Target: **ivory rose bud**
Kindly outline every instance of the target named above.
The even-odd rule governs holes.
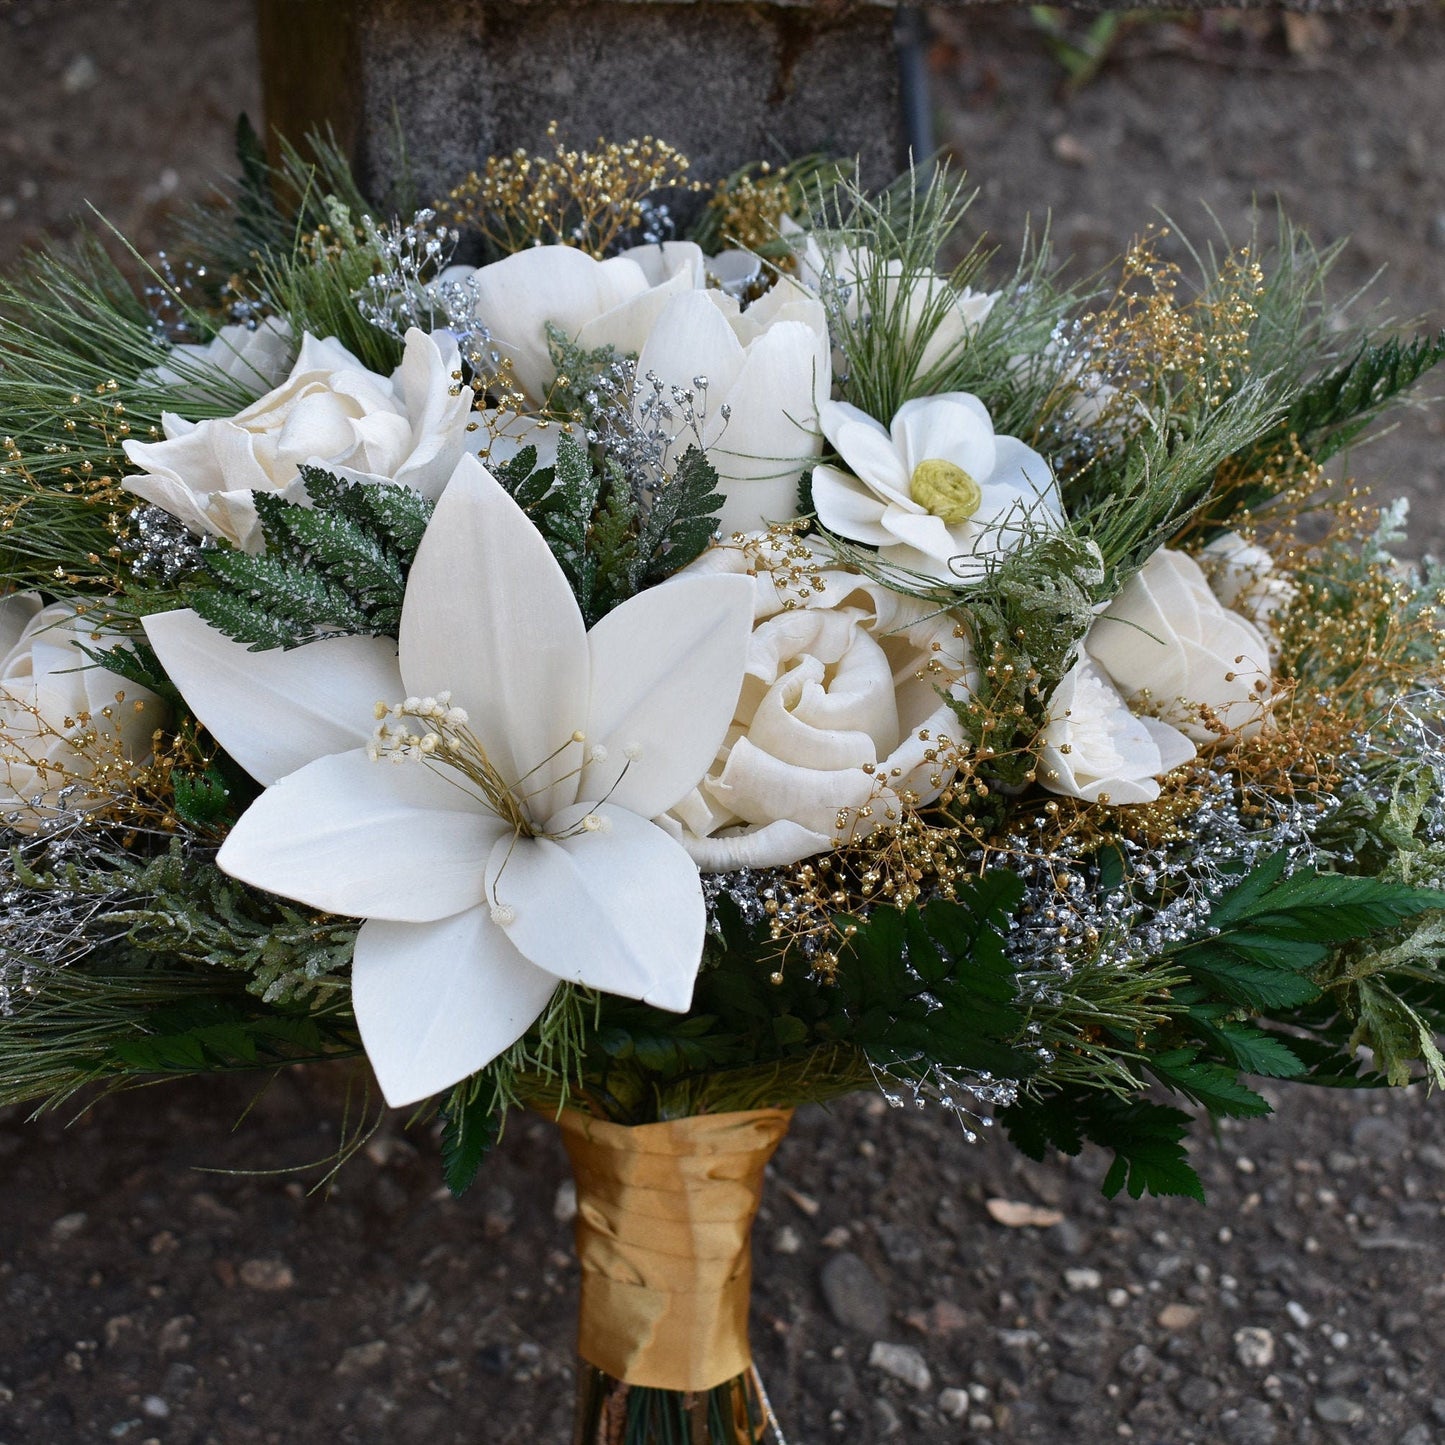
[[[124,443],[127,457],[143,473],[122,479],[128,490],[180,518],[194,533],[222,537],[246,551],[258,551],[262,542],[253,494],[274,493],[293,501],[305,499],[298,472],[304,465],[317,465],[355,480],[395,482],[436,499],[466,447],[471,394],[456,381],[461,366],[455,341],[442,335],[434,338],[415,328],[406,333],[404,360],[390,378],[371,371],[336,340],[304,336],[300,354],[286,381],[234,416],[193,423],[169,412],[163,416],[165,441]]]
[[[1121,805],[1153,802],[1160,794],[1159,778],[1197,755],[1194,745],[1179,729],[1151,717],[1133,715],[1118,692],[1089,660],[1082,659],[1064,675],[1048,703],[1049,720],[1040,737],[1039,780],[1047,790],[1066,796]]]
[[[787,865],[829,849],[840,835],[856,836],[896,815],[904,791],[925,802],[937,797],[953,774],[938,752],[940,739],[961,736],[948,699],[966,697],[977,679],[970,648],[954,618],[840,568],[821,573],[822,591],[808,585],[788,610],[781,605],[785,590],[761,567],[756,581],[756,621],[741,695],[729,734],[705,780],[661,821],[677,834],[700,868],[706,871]],[[738,547],[722,547],[704,555],[698,570],[746,570],[751,563]]]
[[[1250,737],[1264,728],[1272,698],[1270,654],[1266,640],[1253,622],[1222,606],[1197,562],[1183,552],[1161,549],[1152,555],[1092,626],[1084,642],[1088,652],[1136,709],[1144,706],[1178,727],[1197,743],[1219,741],[1221,728],[1238,737]]]
[[[153,731],[167,720],[165,704],[148,690],[92,663],[84,650],[104,650],[109,635],[78,614],[73,603],[60,602],[44,605],[36,593],[16,593],[0,598],[0,822],[23,832],[34,832],[56,811],[91,809],[105,800],[92,788],[97,766],[138,761],[150,752]]]

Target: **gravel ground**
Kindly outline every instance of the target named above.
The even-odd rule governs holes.
[[[754,1337],[759,1363],[792,1442],[1109,1441],[1422,1445],[1445,1440],[1445,1163],[1437,1105],[1419,1090],[1365,1097],[1279,1089],[1277,1118],[1200,1135],[1194,1150],[1212,1202],[1102,1200],[1102,1156],[1037,1167],[990,1140],[970,1147],[954,1123],[861,1100],[801,1114],[777,1158],[758,1230]],[[0,1116],[0,1445],[364,1442],[511,1445],[567,1438],[575,1291],[564,1158],[548,1124],[517,1120],[473,1193],[456,1203],[440,1189],[436,1139],[389,1116],[324,1197],[299,1168],[338,1149],[346,1093],[336,1074],[297,1070],[269,1084],[222,1078],[111,1098],[77,1121]],[[950,13],[934,52],[942,134],[982,187],[973,215],[1009,247],[1025,213],[1051,210],[1058,245],[1102,266],[1159,207],[1198,235],[1210,225],[1201,198],[1233,238],[1277,195],[1321,240],[1354,233],[1339,263],[1341,295],[1385,264],[1394,311],[1441,321],[1445,306],[1445,21],[1435,12],[1387,20],[1211,18],[1188,26],[1157,22],[1127,34],[1098,76],[1071,95],[1029,20]],[[175,205],[224,171],[234,113],[257,106],[247,0],[0,0],[0,258],[65,223],[86,196],[149,247]],[[1416,498],[1416,547],[1444,545],[1445,419],[1437,410],[1352,459],[1352,470]],[[989,1201],[1029,1205],[1034,1225],[998,1223]]]

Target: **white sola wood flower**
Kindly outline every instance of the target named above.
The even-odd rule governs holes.
[[[410,573],[397,646],[363,636],[326,639],[289,651],[249,653],[183,610],[148,618],[147,633],[174,683],[224,748],[267,787],[228,836],[217,861],[233,877],[330,912],[363,917],[352,969],[353,1002],[363,1041],[389,1103],[399,1106],[429,1096],[480,1069],[529,1028],[563,979],[681,1011],[689,1007],[706,917],[697,868],[679,844],[651,822],[696,785],[724,739],[741,683],[752,622],[752,585],[737,576],[677,579],[623,603],[588,632],[563,574],[536,529],[478,462],[464,457],[447,485]],[[407,699],[375,710],[377,699]]]
[[[194,533],[221,537],[249,553],[261,550],[262,536],[253,496],[273,492],[291,501],[305,501],[299,468],[312,463],[356,481],[394,481],[435,499],[467,445],[471,392],[462,386],[456,342],[413,329],[407,333],[403,361],[390,378],[371,371],[336,340],[305,336],[287,380],[233,416],[192,422],[170,412],[163,415],[164,440],[124,442],[126,457],[140,472],[122,478],[126,489],[177,517]]]
[[[972,394],[957,392],[906,401],[888,428],[851,404],[830,402],[821,408],[822,429],[852,473],[824,464],[813,470],[813,498],[820,523],[839,536],[877,547],[882,560],[943,581],[959,584],[981,581],[992,561],[1063,525],[1063,512],[1055,481],[1045,458],[1017,438],[995,434],[987,408]]]

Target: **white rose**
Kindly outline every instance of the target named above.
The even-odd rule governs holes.
[[[1264,727],[1272,699],[1270,654],[1266,639],[1251,621],[1225,608],[1213,593],[1199,564],[1182,552],[1161,549],[1151,556],[1092,626],[1084,642],[1088,652],[1135,707],[1147,706],[1200,743],[1219,741],[1221,726],[1239,737],[1251,737]]]
[[[472,393],[459,384],[460,361],[455,341],[440,333],[435,339],[414,328],[406,334],[403,362],[389,379],[367,369],[336,340],[304,336],[300,354],[285,382],[232,417],[193,423],[169,412],[163,416],[164,442],[125,442],[126,457],[144,473],[123,478],[129,491],[175,515],[197,534],[220,536],[246,551],[259,551],[262,536],[252,497],[256,492],[274,493],[294,501],[305,499],[298,469],[313,464],[355,480],[396,482],[435,500],[465,449]]]
[[[277,387],[285,379],[294,362],[297,348],[290,328],[283,318],[269,317],[254,325],[224,325],[208,344],[180,343],[170,348],[165,361],[139,376],[136,385],[154,385],[182,391],[198,400],[208,400],[215,389],[206,383],[215,376],[236,384],[245,392],[258,395]]]
[[[930,802],[945,788],[954,771],[936,755],[940,738],[961,736],[957,720],[945,697],[964,698],[977,680],[970,649],[956,621],[936,609],[836,568],[823,574],[823,590],[792,591],[793,608],[781,608],[786,591],[763,569],[757,577],[756,623],[742,692],[730,732],[707,778],[663,819],[704,871],[785,865],[830,849],[841,836],[857,836],[896,817],[902,792]],[[703,555],[697,571],[745,571],[753,564],[738,548],[722,547]],[[866,820],[856,815],[864,806],[873,810]]]
[[[1241,613],[1257,625],[1274,653],[1278,652],[1278,643],[1273,630],[1278,615],[1288,610],[1298,598],[1298,588],[1290,581],[1277,573],[1272,555],[1264,548],[1230,532],[1221,535],[1202,549],[1199,560],[1211,588],[1224,606]]]
[[[1056,482],[1045,459],[1019,439],[995,434],[987,408],[972,394],[956,392],[907,401],[887,428],[851,404],[830,402],[821,409],[824,432],[850,471],[822,464],[813,471],[813,498],[820,523],[837,535],[878,548],[882,560],[954,585],[978,582],[995,560],[1062,526],[1064,516]]]
[[[1086,658],[1066,672],[1048,702],[1049,721],[1040,735],[1039,780],[1045,789],[1066,796],[1121,805],[1154,802],[1160,794],[1159,778],[1197,755],[1194,745],[1179,729],[1153,718],[1136,716],[1128,708],[1120,694]]]
[[[0,821],[22,832],[33,832],[55,811],[94,808],[106,799],[91,788],[98,767],[111,768],[140,760],[150,752],[152,732],[166,721],[167,708],[152,692],[93,664],[82,649],[103,650],[112,636],[79,615],[71,603],[43,605],[37,593],[17,593],[0,598]]]

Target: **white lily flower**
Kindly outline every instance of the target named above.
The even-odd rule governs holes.
[[[652,819],[681,799],[706,771],[725,735],[741,684],[751,628],[752,587],[736,577],[683,578],[628,600],[587,632],[569,586],[541,536],[479,462],[466,456],[448,482],[409,576],[397,650],[371,637],[326,639],[288,652],[248,653],[185,611],[148,618],[147,633],[173,681],[227,752],[269,787],[235,826],[219,854],[220,867],[249,883],[326,911],[363,917],[352,968],[353,1004],[364,1044],[390,1104],[414,1103],[472,1074],[525,1033],[563,979],[683,1012],[689,1006],[703,941],[705,914],[697,866]],[[366,745],[377,699],[402,697],[423,733],[401,747]]]
[[[813,498],[821,524],[839,536],[879,548],[880,558],[899,567],[959,585],[983,578],[990,562],[1063,525],[1062,505],[1053,473],[1042,456],[1017,438],[995,435],[987,408],[972,394],[957,392],[906,401],[888,428],[851,404],[830,402],[822,408],[823,431],[853,473],[825,464],[813,469]]]

